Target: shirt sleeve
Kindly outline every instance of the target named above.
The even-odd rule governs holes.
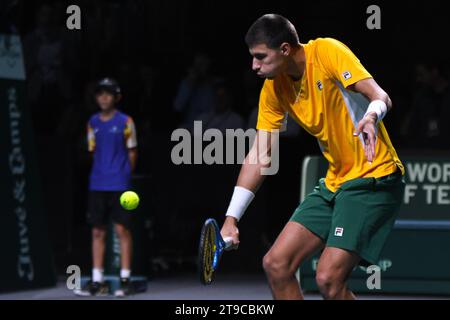
[[[279,129],[281,132],[286,130],[287,118],[287,113],[284,111],[278,98],[276,97],[274,89],[274,81],[266,79],[260,94],[258,116],[256,129],[261,130],[270,131]]]
[[[332,78],[341,82],[345,88],[361,80],[368,78],[372,78],[371,74],[367,71],[353,52],[345,45],[337,40],[330,38],[326,38],[319,40],[321,41],[317,49],[317,53],[322,64],[327,74]]]
[[[95,149],[96,144],[95,135],[94,131],[90,123],[91,122],[88,122],[87,127],[87,140],[88,150],[89,152],[93,152]]]
[[[126,145],[129,149],[137,147],[137,135],[135,125],[133,120],[130,116],[129,118],[128,116],[124,132]]]

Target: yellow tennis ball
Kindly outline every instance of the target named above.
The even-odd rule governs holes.
[[[131,191],[125,191],[120,197],[120,203],[124,209],[129,210],[133,210],[137,208],[140,200],[138,195],[135,192]]]

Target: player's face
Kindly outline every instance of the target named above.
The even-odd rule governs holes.
[[[285,57],[282,53],[281,50],[268,48],[266,44],[259,44],[249,49],[253,58],[252,63],[252,69],[256,72],[259,77],[272,79],[278,74],[284,70],[285,61]]]
[[[108,111],[114,108],[115,104],[115,96],[112,94],[106,91],[100,91],[96,96],[96,100],[98,105],[102,111]]]

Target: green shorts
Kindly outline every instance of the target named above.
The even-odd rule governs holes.
[[[327,247],[336,247],[357,253],[361,258],[361,265],[368,265],[377,264],[379,256],[395,221],[402,200],[405,182],[401,173],[398,169],[397,172],[381,178],[361,178],[350,180],[344,183],[333,194],[325,185],[323,177],[312,193],[308,195],[295,211],[290,220],[301,224],[322,239]]]

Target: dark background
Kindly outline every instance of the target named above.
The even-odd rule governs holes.
[[[318,37],[334,37],[348,45],[378,82],[390,95],[394,105],[385,122],[394,145],[401,156],[418,150],[422,155],[448,151],[449,88],[447,78],[449,64],[448,45],[449,18],[443,2],[429,1],[417,3],[392,1],[174,1],[163,0],[143,1],[9,1],[1,0],[0,5],[0,25],[3,32],[19,33],[22,37],[27,73],[27,104],[32,117],[45,203],[56,264],[60,273],[70,264],[78,264],[88,271],[90,267],[89,228],[85,220],[88,178],[90,163],[86,148],[85,127],[89,116],[97,110],[93,100],[93,85],[100,77],[109,76],[117,78],[124,93],[120,108],[133,117],[137,125],[139,148],[139,157],[136,179],[141,194],[144,237],[149,257],[145,259],[145,273],[157,275],[194,270],[199,231],[205,218],[211,216],[222,221],[240,166],[173,165],[169,154],[175,143],[170,140],[171,133],[182,123],[184,114],[174,110],[173,105],[180,83],[187,73],[195,56],[202,53],[211,59],[210,77],[224,79],[232,99],[232,108],[247,124],[252,110],[256,107],[261,81],[250,72],[251,59],[243,40],[244,34],[253,21],[264,13],[279,13],[290,19],[297,28],[302,43]],[[261,258],[298,204],[301,160],[307,154],[318,154],[319,150],[315,140],[302,131],[281,141],[281,168],[279,174],[268,179],[241,223],[242,254],[228,257],[227,264],[242,271],[261,271]],[[66,7],[75,3],[81,7],[81,30],[66,30]],[[368,30],[366,7],[375,3],[381,7],[381,30]],[[43,29],[48,37],[45,42],[41,36]]]

